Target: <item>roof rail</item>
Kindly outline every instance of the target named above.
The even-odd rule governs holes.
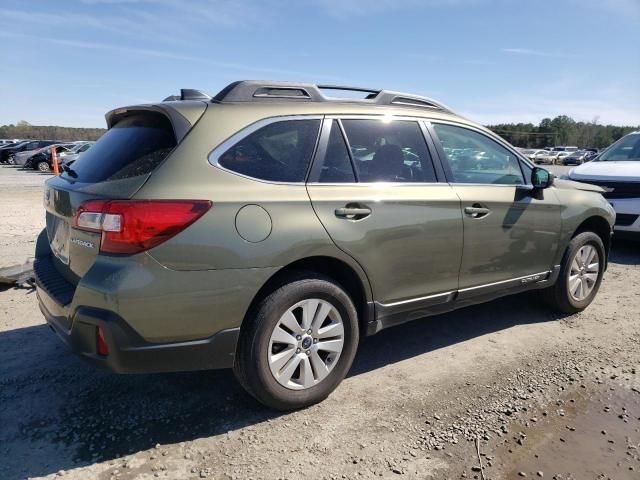
[[[169,101],[190,100],[199,100],[210,101],[212,97],[198,90],[192,89],[180,89],[180,95],[171,95],[165,98],[163,102]]]
[[[221,90],[211,101],[218,103],[247,102],[291,101],[298,102],[340,102],[361,103],[377,105],[395,105],[423,108],[452,113],[451,109],[441,103],[426,97],[392,91],[348,86],[330,85],[319,85],[308,83],[297,83],[247,80],[234,82]],[[364,93],[368,94],[363,98],[348,98],[325,96],[322,91],[346,91]]]

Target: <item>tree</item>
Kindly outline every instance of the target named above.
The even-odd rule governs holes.
[[[487,127],[515,146],[531,148],[538,148],[561,145],[575,145],[581,148],[604,148],[628,133],[640,127],[619,126],[598,124],[598,116],[590,122],[576,122],[564,114],[553,119],[544,117],[537,127],[531,124],[500,124]]]

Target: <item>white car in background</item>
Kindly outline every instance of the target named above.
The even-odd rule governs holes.
[[[521,153],[531,160],[533,162],[535,162],[537,157],[540,156],[547,154],[547,151],[542,149],[520,149]]]
[[[604,195],[615,209],[617,215],[614,230],[618,232],[626,232],[640,234],[640,131],[636,131],[625,136],[613,144],[592,161],[576,167],[569,171],[567,178],[575,181],[597,185],[605,189]]]

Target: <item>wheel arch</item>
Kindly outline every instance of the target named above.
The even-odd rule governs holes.
[[[611,245],[611,234],[612,230],[610,224],[604,217],[597,215],[592,215],[581,222],[570,237],[572,239],[581,233],[589,231],[594,233],[600,237],[605,248],[606,257],[605,258],[605,270],[608,263],[608,258]]]
[[[313,256],[297,260],[283,267],[273,274],[258,291],[251,302],[242,323],[244,325],[248,317],[254,314],[259,303],[272,292],[285,284],[297,273],[311,272],[318,273],[331,278],[347,292],[353,301],[357,311],[360,330],[362,335],[366,335],[367,325],[374,320],[374,306],[370,286],[366,274],[343,260],[332,256]]]

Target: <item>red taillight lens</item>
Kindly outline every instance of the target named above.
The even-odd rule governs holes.
[[[103,329],[100,327],[96,327],[96,345],[98,354],[104,356],[108,356],[109,352],[108,346],[105,339]]]
[[[105,253],[126,254],[138,253],[154,247],[176,235],[193,223],[211,208],[211,201],[189,200],[142,200],[138,201],[116,200],[98,200],[86,202],[79,207],[74,220],[74,227],[78,229],[102,233],[100,251]]]

